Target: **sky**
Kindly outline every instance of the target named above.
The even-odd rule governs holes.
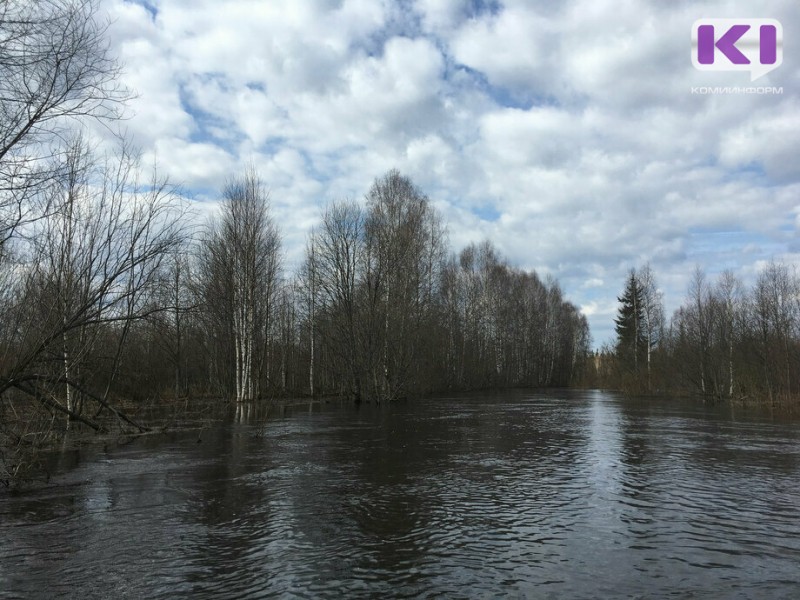
[[[615,315],[628,271],[650,262],[670,315],[685,299],[688,282],[697,265],[711,278],[730,268],[748,284],[770,259],[800,264],[800,4],[795,0],[729,1],[583,0],[549,1],[405,0],[101,0],[110,20],[110,47],[125,66],[121,82],[134,92],[123,128],[145,157],[192,199],[200,214],[213,213],[225,182],[253,164],[270,192],[272,211],[282,231],[287,274],[300,262],[307,235],[329,201],[347,198],[362,200],[373,181],[394,167],[413,180],[445,218],[453,251],[488,238],[516,266],[558,278],[565,294],[589,319],[595,348],[613,340]],[[699,18],[773,18],[784,27],[783,63],[751,84],[749,72],[698,71],[692,61],[692,26]],[[697,93],[699,87],[782,87],[782,94]]]

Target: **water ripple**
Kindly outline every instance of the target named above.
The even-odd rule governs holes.
[[[59,475],[58,485],[24,495],[0,497],[0,596],[157,598],[194,597],[455,597],[792,597],[800,594],[796,570],[800,555],[800,430],[797,423],[728,415],[674,402],[627,401],[597,392],[568,394],[446,398],[381,408],[307,410],[253,425],[232,424],[204,434],[200,445],[193,436],[150,447],[132,446],[87,457]]]

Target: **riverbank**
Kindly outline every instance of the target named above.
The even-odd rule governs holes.
[[[91,422],[99,426],[99,430],[78,421],[68,420],[61,415],[44,412],[38,407],[25,409],[25,405],[8,404],[0,431],[0,488],[13,488],[28,487],[49,481],[51,475],[49,465],[52,454],[73,450],[87,445],[110,446],[127,444],[137,438],[177,432],[201,431],[227,419],[252,421],[267,418],[300,407],[312,407],[327,404],[345,404],[349,400],[336,396],[325,396],[317,398],[297,397],[270,398],[240,403],[232,400],[204,397],[171,399],[155,398],[145,403],[120,402],[117,410],[125,419],[107,410],[91,416]]]

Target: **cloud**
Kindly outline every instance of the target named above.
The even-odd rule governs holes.
[[[800,6],[788,0],[771,0],[754,8],[743,0],[692,2],[534,2],[518,0],[500,2],[323,0],[271,3],[252,0],[135,2],[104,0],[111,17],[112,46],[127,66],[123,82],[138,93],[125,126],[147,156],[156,156],[164,172],[203,202],[213,202],[227,177],[254,163],[271,191],[273,209],[282,228],[288,262],[299,262],[306,233],[328,200],[345,197],[362,198],[372,180],[394,166],[414,179],[445,215],[454,249],[488,237],[517,264],[559,277],[566,294],[587,314],[598,346],[613,335],[613,316],[626,271],[650,260],[671,311],[678,305],[695,262],[714,273],[730,267],[748,281],[757,262],[779,255],[795,262],[800,228],[800,168],[795,158],[800,150],[800,46],[789,41],[800,20]],[[747,74],[699,72],[690,61],[690,32],[693,21],[705,16],[771,16],[782,21],[787,40],[783,65],[764,78],[764,85],[783,86],[783,95],[692,95],[692,86],[749,86]]]
[[[554,35],[551,28],[550,20],[538,16],[534,11],[520,8],[514,10],[503,10],[496,14],[466,21],[450,39],[450,48],[455,61],[484,74],[492,85],[505,87],[517,90],[527,90],[540,70],[549,70],[550,64],[548,53],[552,50]]]

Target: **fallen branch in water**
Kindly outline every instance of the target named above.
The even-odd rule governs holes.
[[[30,385],[24,382],[19,382],[14,385],[15,388],[33,397],[45,406],[56,410],[67,415],[71,419],[75,421],[80,422],[88,426],[94,430],[100,432],[107,431],[102,426],[94,421],[76,413],[63,405],[53,398],[43,393],[40,389],[33,385]]]
[[[96,431],[107,431],[104,427],[92,420],[77,414],[61,404],[54,399],[46,396],[31,382],[42,382],[54,385],[65,384],[101,405],[101,407],[110,411],[121,422],[136,428],[141,433],[149,431],[148,427],[140,424],[129,417],[123,412],[115,408],[104,399],[88,390],[76,382],[61,376],[56,377],[38,374],[28,376],[23,380],[14,382],[13,386],[27,394],[34,396],[48,406],[70,416],[73,420],[81,422],[89,426]]]

